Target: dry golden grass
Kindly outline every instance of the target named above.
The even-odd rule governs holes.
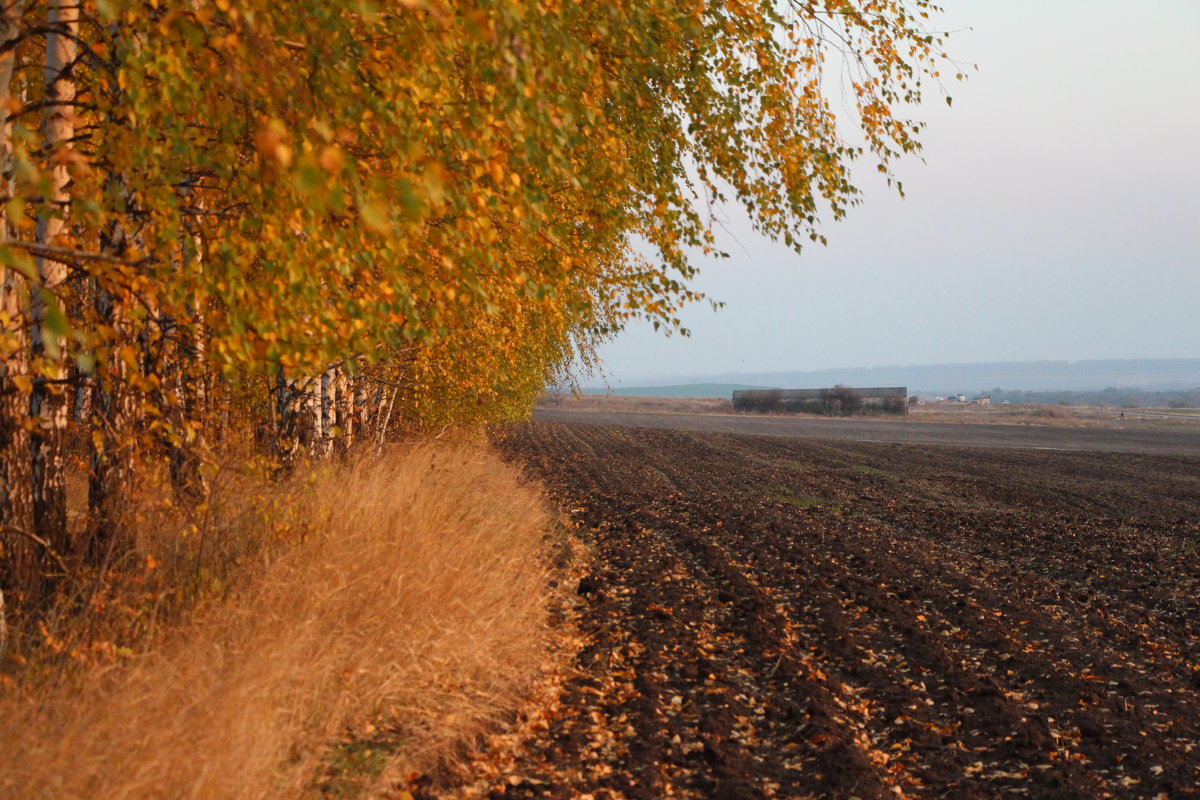
[[[287,548],[262,549],[238,587],[162,636],[148,652],[54,680],[33,681],[0,697],[0,796],[8,798],[283,798],[309,795],[318,781],[365,753],[371,756],[366,782],[381,785],[396,775],[428,769],[452,743],[473,735],[513,705],[540,668],[545,653],[547,576],[543,551],[548,521],[541,498],[496,456],[480,446],[424,445],[354,466],[319,468],[279,489],[272,498],[279,522],[308,533]],[[353,743],[339,747],[348,730],[369,738],[378,725],[388,736],[387,756]],[[231,518],[259,519],[250,508],[232,509]],[[263,502],[250,492],[243,502]]]

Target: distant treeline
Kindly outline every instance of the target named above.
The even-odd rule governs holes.
[[[1037,391],[993,389],[990,393],[993,403],[1006,402],[1090,406],[1144,407],[1167,408],[1200,408],[1200,387],[1177,390],[1146,390],[1135,388],[1124,388],[1110,387],[1102,390],[1082,391]]]

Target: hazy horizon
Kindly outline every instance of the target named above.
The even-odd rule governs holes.
[[[1014,0],[1001,6],[977,0],[962,0],[949,9],[942,24],[957,32],[948,48],[959,61],[980,65],[966,83],[946,82],[955,102],[950,110],[935,90],[918,116],[930,123],[923,137],[925,165],[912,159],[898,167],[908,197],[902,200],[872,177],[864,160],[857,175],[865,201],[842,222],[822,226],[830,244],[796,254],[753,233],[743,215],[727,209],[722,244],[730,259],[702,261],[696,287],[728,305],[717,314],[698,304],[681,315],[693,337],[666,337],[635,325],[601,350],[610,383],[637,380],[643,376],[737,374],[880,366],[985,362],[1197,357],[1200,326],[1194,305],[1200,289],[1200,165],[1192,145],[1200,114],[1200,3],[1171,0],[1131,7],[1108,0],[1067,0],[1053,4]]]
[[[976,390],[1099,390],[1109,388],[1184,389],[1200,388],[1200,359],[1165,359],[1099,359],[961,362],[933,364],[902,364],[865,367],[829,367],[810,370],[772,370],[743,372],[653,373],[626,376],[606,383],[598,379],[583,382],[583,389],[594,390],[681,386],[701,384],[736,384],[793,388],[818,388],[842,383],[853,386],[880,385],[904,385],[916,391],[928,390],[949,391],[954,387]]]

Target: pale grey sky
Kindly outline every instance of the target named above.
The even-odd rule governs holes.
[[[860,171],[866,201],[843,222],[824,225],[830,245],[809,247],[799,256],[754,234],[744,218],[728,210],[732,239],[722,242],[732,258],[704,263],[696,286],[727,306],[715,314],[706,306],[691,307],[683,317],[693,336],[669,338],[637,325],[602,350],[612,385],[646,376],[706,374],[975,361],[1107,358],[1200,357],[1200,0],[945,0],[944,28],[958,31],[948,48],[957,59],[980,65],[966,83],[948,82],[954,106],[934,96],[920,115],[927,120],[924,160],[899,167],[908,197],[901,199]]]

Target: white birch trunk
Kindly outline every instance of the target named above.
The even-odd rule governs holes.
[[[207,332],[205,311],[198,297],[193,304],[193,331],[192,338],[194,371],[191,373],[187,392],[189,399],[189,411],[196,417],[208,412],[208,397]],[[198,272],[203,272],[205,268],[203,242],[200,234],[193,234],[193,238],[195,266]]]
[[[322,411],[322,392],[320,392],[320,378],[309,378],[308,383],[308,390],[305,397],[308,405],[308,457],[315,458],[322,456],[320,449],[325,438],[325,429]]]
[[[346,452],[352,444],[353,434],[353,394],[351,390],[351,381],[344,367],[337,370],[337,392],[338,422],[340,433],[338,447],[339,452]]]
[[[13,96],[12,89],[12,81],[16,58],[16,50],[15,45],[20,36],[20,23],[24,12],[25,0],[0,0],[3,10],[0,14],[0,42],[4,47],[4,52],[0,54],[0,138],[0,171],[4,175],[8,190],[7,195],[11,197],[13,193],[14,183],[11,176],[12,158],[12,128],[9,113],[9,103]],[[0,219],[4,222],[2,235],[7,239],[10,230],[7,217],[7,210],[0,206]]]
[[[327,370],[322,375],[320,382],[320,392],[321,440],[319,457],[325,457],[329,454],[332,445],[333,429],[335,425],[334,392],[334,386],[335,382],[333,370]]]
[[[50,0],[49,24],[58,31],[47,34],[44,73],[44,101],[48,103],[43,126],[44,143],[53,163],[51,171],[51,193],[46,199],[51,210],[40,213],[37,223],[36,240],[42,244],[52,244],[65,226],[69,193],[67,188],[70,178],[68,166],[58,153],[74,136],[75,113],[71,104],[75,98],[75,83],[68,70],[75,62],[79,7],[76,0]],[[54,291],[67,278],[67,265],[40,257],[36,259],[38,288]],[[37,292],[31,301],[34,309],[34,325],[32,333],[35,348],[45,350],[45,332],[42,328],[46,311],[44,299]]]
[[[26,329],[22,321],[26,319],[22,301],[24,280],[17,272],[6,267],[0,267],[0,309],[10,321],[7,333],[14,341],[14,348],[0,360],[0,417],[0,522],[19,529],[29,529],[31,509],[28,432],[22,423],[28,411],[28,398],[11,383],[11,378],[28,373]],[[15,46],[20,36],[20,25],[25,7],[25,0],[0,0],[3,5],[0,17],[0,43],[5,47],[0,56],[0,171],[7,196],[12,197],[16,188],[12,176],[12,128],[9,105],[14,96],[12,82],[16,58]],[[21,537],[5,544],[17,562],[26,562],[31,543]],[[0,236],[5,240],[11,237],[13,228],[5,207],[0,205]],[[24,571],[18,563],[17,572]]]
[[[352,413],[353,425],[356,441],[361,441],[367,438],[366,418],[367,402],[367,380],[361,372],[352,379],[354,391],[352,397],[353,404]]]
[[[392,391],[385,410],[381,414],[377,429],[377,439],[376,444],[378,448],[382,448],[385,442],[385,438],[399,388],[395,386]]]
[[[369,399],[365,397],[361,407],[360,426],[360,437],[375,439],[376,426],[381,418],[386,400],[386,390],[382,385],[376,385]]]
[[[44,145],[51,159],[51,192],[45,199],[49,207],[39,214],[36,230],[37,243],[53,244],[64,227],[70,195],[68,189],[70,174],[61,152],[74,136],[74,110],[75,86],[70,70],[75,60],[79,7],[76,0],[49,0],[49,24],[53,31],[47,34],[44,73],[44,99],[48,104],[43,126]],[[64,439],[68,408],[61,391],[54,391],[44,379],[36,379],[30,397],[30,415],[35,420],[31,441],[34,530],[57,548],[67,549],[65,501]],[[67,264],[39,257],[36,261],[36,280],[31,297],[31,318],[30,350],[34,361],[45,358],[44,375],[60,378],[65,374],[57,340],[52,343],[45,325],[49,306],[47,299],[67,278]]]

